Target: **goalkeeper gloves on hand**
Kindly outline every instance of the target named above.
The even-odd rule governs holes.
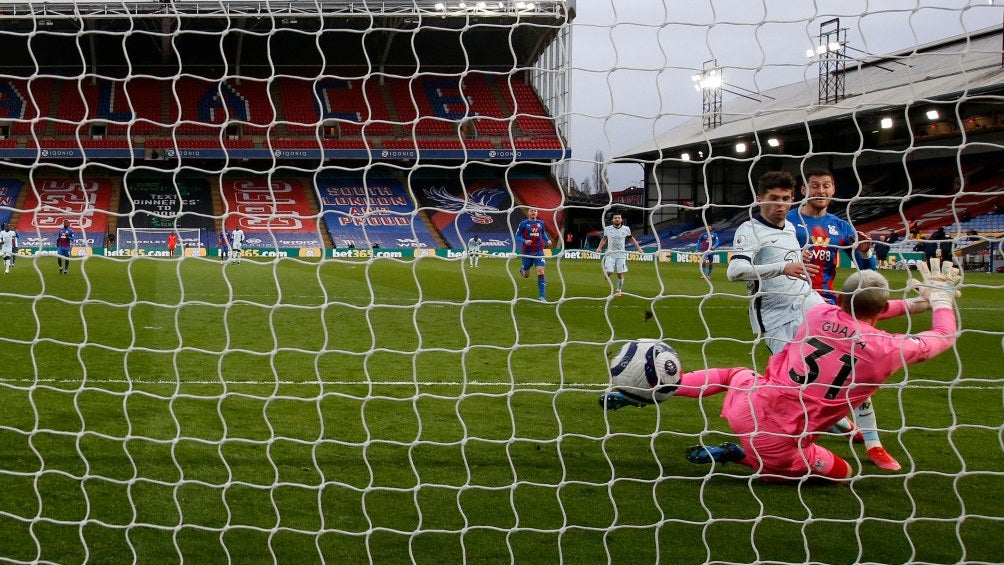
[[[930,263],[930,269],[925,262],[917,262],[918,269],[922,277],[921,282],[911,281],[911,285],[918,294],[929,302],[932,309],[953,307],[956,299],[962,295],[958,289],[961,282],[961,271],[950,261],[941,262],[939,258],[931,258]]]

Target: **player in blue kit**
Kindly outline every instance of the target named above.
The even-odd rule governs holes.
[[[804,198],[802,204],[789,212],[787,219],[794,225],[799,243],[806,253],[805,262],[819,266],[819,272],[812,277],[811,285],[830,304],[837,304],[833,286],[836,275],[837,255],[844,251],[860,268],[871,263],[871,242],[859,242],[858,234],[848,222],[827,211],[835,192],[835,183],[831,172],[824,170],[807,171],[805,182],[801,189]],[[869,458],[880,468],[888,470],[898,470],[902,467],[883,447],[878,434],[876,417],[870,400],[866,400],[862,405],[855,407],[855,421],[860,428]],[[836,427],[845,432],[855,429],[848,419],[842,419]]]
[[[537,218],[539,213],[538,208],[532,207],[527,210],[527,219],[520,222],[514,235],[515,242],[518,247],[518,251],[522,256],[522,263],[520,275],[528,279],[531,267],[536,266],[539,295],[539,301],[546,302],[546,291],[544,249],[549,246],[550,240],[547,234],[545,223]]]
[[[219,254],[221,261],[227,261],[230,256],[230,237],[224,225],[218,235],[219,249]]]
[[[805,183],[801,189],[804,199],[800,206],[791,210],[787,218],[795,227],[799,243],[808,254],[804,261],[819,266],[820,270],[812,279],[811,284],[824,298],[828,303],[836,304],[836,296],[832,287],[836,277],[837,255],[843,251],[857,264],[869,264],[867,260],[871,257],[870,242],[858,242],[858,235],[850,223],[827,211],[835,192],[835,185],[831,172],[822,170],[807,173]]]
[[[57,260],[60,274],[68,274],[69,269],[72,244],[75,236],[73,230],[71,229],[69,220],[64,220],[62,227],[58,231],[56,236]]]
[[[713,266],[713,257],[711,252],[719,247],[719,237],[716,231],[703,231],[698,239],[697,247],[698,252],[702,253],[702,262],[701,267],[703,276],[709,278],[711,277]]]

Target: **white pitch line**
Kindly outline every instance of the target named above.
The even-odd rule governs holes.
[[[158,379],[154,380],[98,379],[89,378],[82,384],[121,384],[144,385],[209,385],[294,386],[298,385],[307,386],[418,386],[422,387],[437,386],[460,387],[507,387],[519,389],[534,388],[550,388],[606,390],[611,385],[604,383],[565,383],[543,382],[464,381],[319,381],[234,380],[176,380]],[[955,385],[947,382],[943,385],[891,385],[885,388],[904,388],[912,390],[1001,390],[1001,386]],[[83,381],[60,379],[18,379],[0,378],[0,383],[59,384],[77,384]]]
[[[106,384],[145,384],[168,385],[255,385],[272,386],[276,385],[335,386],[469,386],[496,387],[552,387],[605,389],[608,385],[600,383],[569,383],[539,382],[521,382],[451,381],[287,381],[265,380],[178,380],[158,379],[154,380],[98,379],[89,378],[85,381],[47,378],[31,379],[18,379],[0,378],[0,383],[41,383],[50,384],[54,383],[65,384],[85,383]]]

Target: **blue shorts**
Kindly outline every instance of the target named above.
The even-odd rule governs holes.
[[[59,256],[66,257],[70,257],[71,255],[71,248],[69,247],[57,247],[57,255]]]
[[[522,260],[522,271],[528,271],[532,266],[542,267],[546,266],[545,265],[544,255],[536,255],[532,256],[524,256]]]

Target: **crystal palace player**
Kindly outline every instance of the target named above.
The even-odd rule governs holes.
[[[801,190],[804,200],[800,207],[792,210],[788,215],[788,219],[795,227],[799,243],[808,252],[807,260],[820,268],[811,280],[812,285],[829,304],[836,304],[836,297],[833,286],[837,271],[837,256],[843,251],[859,265],[868,265],[871,253],[870,244],[858,241],[857,233],[848,222],[827,211],[836,190],[832,173],[824,170],[809,171]],[[888,470],[899,470],[901,465],[884,449],[878,435],[876,418],[870,400],[855,408],[855,419],[861,430],[869,458],[879,467]],[[854,428],[848,419],[838,423],[838,428],[848,432]]]
[[[57,255],[57,260],[60,274],[68,274],[70,265],[71,247],[75,236],[73,230],[71,229],[69,220],[64,220],[63,225],[59,230],[56,237]]]
[[[795,226],[799,244],[809,251],[808,261],[821,267],[819,272],[812,277],[811,284],[830,303],[834,305],[836,298],[833,288],[837,271],[837,256],[842,250],[856,263],[856,255],[871,256],[871,242],[858,242],[858,235],[850,223],[827,211],[836,190],[833,175],[828,171],[820,170],[808,172],[801,192],[804,197],[802,204],[789,212],[787,219]]]
[[[230,256],[230,237],[224,225],[218,235],[219,253],[221,261],[227,261]]]
[[[857,271],[845,281],[836,305],[825,303],[812,307],[792,342],[769,360],[763,377],[748,368],[708,369],[683,374],[675,395],[695,398],[726,393],[721,414],[740,437],[742,446],[730,443],[719,446],[693,446],[685,454],[693,464],[739,462],[775,478],[797,478],[813,475],[831,479],[852,477],[852,468],[841,458],[815,443],[817,437],[847,415],[851,407],[866,402],[887,378],[907,365],[930,359],[953,346],[957,330],[954,306],[961,274],[951,264],[932,259],[930,271],[924,263],[919,265],[924,281],[915,287],[922,298],[907,300],[889,300],[888,281],[876,271]],[[893,334],[875,328],[877,320],[932,309],[932,330],[913,335]]]
[[[546,291],[545,272],[544,249],[548,246],[550,241],[546,231],[546,227],[543,221],[538,219],[538,208],[532,207],[527,210],[527,219],[520,222],[515,233],[515,242],[519,247],[519,251],[522,255],[522,264],[520,272],[522,277],[528,278],[531,267],[536,266],[539,295],[540,302],[546,301]]]
[[[709,278],[711,277],[714,262],[711,252],[719,247],[719,237],[716,231],[703,231],[698,239],[697,246],[698,251],[702,254],[702,260],[701,267],[703,276]]]

